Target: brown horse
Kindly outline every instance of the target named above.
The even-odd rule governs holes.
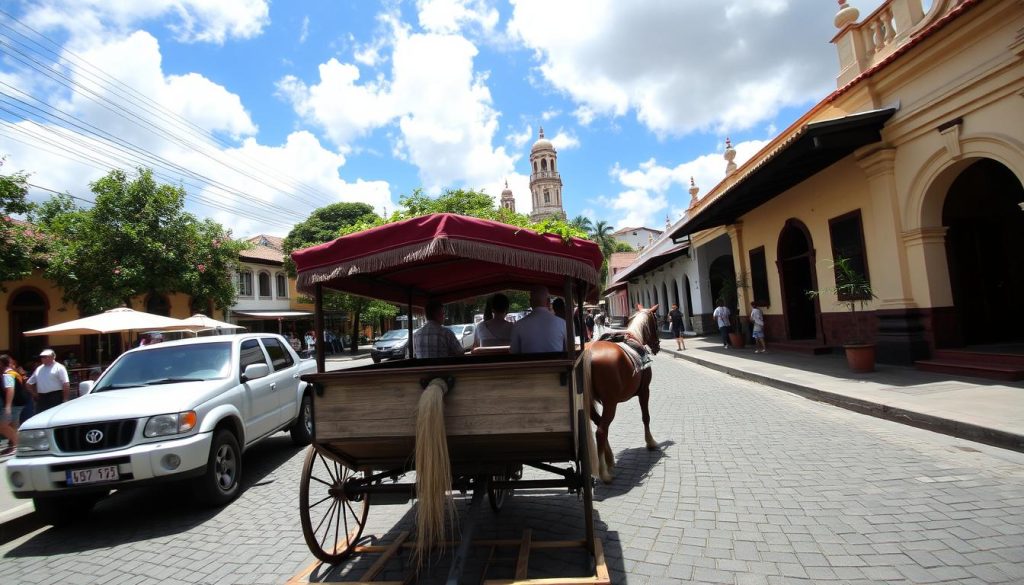
[[[596,341],[586,345],[584,370],[589,373],[589,387],[591,400],[590,417],[597,427],[596,434],[598,474],[604,483],[610,483],[613,478],[614,457],[608,441],[608,431],[619,403],[627,401],[635,396],[639,399],[645,432],[645,441],[648,449],[653,450],[658,446],[650,431],[649,396],[652,373],[650,367],[635,374],[632,363],[618,344],[605,341]],[[631,317],[627,326],[627,336],[650,348],[654,355],[661,349],[657,331],[656,305],[646,310],[638,304],[636,313]],[[600,402],[602,407],[599,415],[592,402]]]

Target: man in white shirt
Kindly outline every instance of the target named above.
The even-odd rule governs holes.
[[[531,353],[562,352],[566,351],[566,324],[564,320],[556,315],[548,308],[549,292],[546,287],[537,285],[530,289],[530,295],[531,305],[533,309],[531,313],[513,325],[510,343],[510,353]]]
[[[730,318],[731,314],[730,310],[726,307],[724,299],[719,299],[719,306],[714,310],[713,314],[722,337],[723,348],[729,348],[729,334],[731,330],[731,323]]]
[[[69,376],[65,367],[56,361],[53,349],[45,349],[40,354],[41,363],[27,381],[30,392],[36,397],[36,413],[40,413],[69,399],[70,387]]]

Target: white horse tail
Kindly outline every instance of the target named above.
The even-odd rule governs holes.
[[[454,523],[455,511],[451,501],[451,469],[444,418],[444,406],[443,399],[448,387],[444,380],[435,377],[420,395],[417,411],[415,452],[416,494],[418,501],[416,509],[416,538],[413,559],[414,564],[419,568],[431,549],[445,544],[447,534],[446,517]]]
[[[595,432],[590,415],[594,408],[593,404],[592,365],[592,348],[585,346],[583,352],[583,384],[584,396],[583,405],[585,409],[584,416],[584,423],[586,426],[586,436],[591,475],[593,477],[599,477],[599,463],[598,450],[595,436]]]

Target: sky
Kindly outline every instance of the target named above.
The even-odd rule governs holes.
[[[220,222],[240,237],[261,233],[283,236],[318,207],[341,201],[370,203],[381,214],[396,210],[400,197],[420,187],[431,196],[456,187],[482,190],[498,198],[506,182],[515,194],[517,211],[530,212],[529,153],[541,127],[557,149],[566,215],[605,221],[617,228],[644,226],[660,229],[681,217],[688,205],[691,176],[703,196],[725,177],[725,139],[731,139],[740,165],[837,86],[838,60],[831,41],[838,4],[833,0],[418,0],[372,2],[368,0],[10,0],[0,3],[0,156],[7,157],[0,172],[28,171],[33,202],[66,191],[86,207],[92,196],[88,185],[114,168],[152,167],[159,181],[184,186],[188,211]],[[848,0],[865,17],[882,0]]]

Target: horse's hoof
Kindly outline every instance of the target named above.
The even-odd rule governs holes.
[[[655,451],[659,449],[659,446],[656,444],[647,444],[646,447],[649,451]]]
[[[604,476],[606,475],[602,475],[601,478],[602,482],[607,485],[612,483],[614,477],[610,475]]]

